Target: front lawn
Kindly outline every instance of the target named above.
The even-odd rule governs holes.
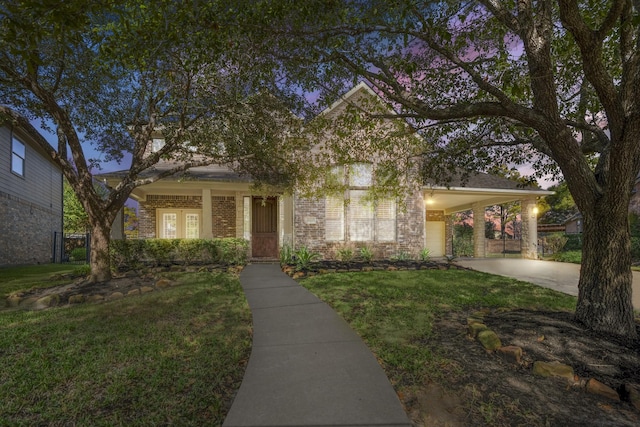
[[[507,365],[501,368],[495,356],[487,355],[480,345],[466,338],[466,318],[478,311],[501,314],[523,309],[533,313],[559,312],[570,318],[568,312],[574,310],[576,298],[514,279],[475,272],[458,270],[422,270],[418,271],[383,271],[318,275],[304,279],[301,284],[332,306],[358,333],[377,357],[406,407],[413,421],[420,425],[502,425],[519,422],[528,425],[545,425],[545,416],[532,416],[530,408],[537,404],[524,401],[525,392],[498,392],[498,388],[520,380],[516,377],[506,380],[498,373],[503,368],[517,376],[519,371]],[[481,370],[491,370],[490,378],[477,376]],[[444,393],[454,397],[448,403],[441,400]],[[434,414],[450,414],[443,418],[433,419]],[[558,387],[558,394],[564,394],[564,388]]]
[[[4,298],[14,291],[23,290],[27,290],[33,288],[42,288],[55,286],[69,282],[68,280],[58,278],[59,275],[73,272],[78,266],[63,264],[45,264],[39,265],[13,267],[4,267],[0,268],[0,298]]]
[[[172,273],[171,278],[179,285],[164,290],[104,303],[55,308],[41,311],[8,310],[0,312],[0,416],[3,425],[133,425],[221,425],[243,376],[251,345],[251,316],[237,278],[227,274],[205,273]],[[4,274],[0,278],[0,291],[7,294],[7,287],[17,290],[10,284],[14,275]]]

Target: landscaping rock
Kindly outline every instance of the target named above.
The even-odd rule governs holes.
[[[293,278],[295,280],[300,279],[305,277],[305,273],[300,271],[293,273],[292,279]]]
[[[624,391],[627,395],[627,399],[636,409],[640,411],[640,389],[628,383],[624,385]]]
[[[159,279],[155,284],[156,288],[163,289],[168,287],[171,285],[171,281],[167,279]]]
[[[476,323],[482,324],[484,323],[484,319],[476,317],[468,317],[467,320],[467,324],[470,325]]]
[[[574,382],[574,372],[572,367],[561,363],[556,361],[550,362],[536,361],[533,365],[533,374],[544,377],[548,377],[563,378],[572,383]]]
[[[183,272],[185,270],[183,266],[178,265],[174,265],[170,267],[169,271],[172,272]]]
[[[477,335],[477,339],[483,346],[486,350],[493,351],[499,349],[502,345],[500,340],[496,333],[488,329],[480,331]]]
[[[385,269],[388,271],[398,271],[398,267],[394,266],[389,266]]]
[[[120,299],[124,297],[123,293],[121,292],[114,292],[106,298],[109,301]]]
[[[140,292],[142,293],[146,293],[151,292],[154,290],[152,287],[146,286],[144,286],[140,288]]]
[[[140,294],[140,289],[134,289],[130,290],[127,294],[127,296],[138,295]]]
[[[86,299],[84,295],[79,294],[77,295],[71,295],[68,299],[68,303],[71,304],[77,304],[85,302]]]
[[[90,302],[97,302],[102,301],[105,299],[104,296],[97,294],[95,295],[91,295],[87,297],[87,301]]]
[[[593,378],[591,378],[586,385],[586,390],[588,393],[595,394],[608,398],[619,402],[620,398],[617,392],[612,388],[608,386]]]
[[[51,307],[56,306],[59,302],[59,296],[57,295],[49,295],[38,299],[35,303],[33,308],[37,310]]]
[[[468,332],[469,336],[473,338],[477,338],[479,333],[483,331],[488,330],[488,328],[485,324],[481,323],[470,323],[468,326]]]
[[[523,351],[521,347],[515,346],[506,346],[498,349],[497,354],[505,360],[509,362],[519,364],[521,361]]]

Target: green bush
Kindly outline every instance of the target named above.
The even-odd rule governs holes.
[[[176,247],[178,259],[182,261],[186,265],[190,265],[196,262],[202,263],[206,261],[210,252],[206,250],[206,240],[202,239],[182,239],[177,242],[177,247]]]
[[[281,248],[279,253],[280,263],[284,265],[288,265],[293,264],[293,258],[294,252],[292,248],[289,244],[284,244]]]
[[[70,254],[70,260],[75,261],[86,261],[87,257],[87,249],[84,247],[79,247],[74,249],[73,249]]]
[[[632,260],[640,260],[640,237],[632,236],[631,239],[631,256]]]
[[[316,261],[320,256],[320,254],[307,250],[309,249],[304,246],[295,251],[294,256],[296,270],[300,271],[303,270],[307,270],[312,262]]]
[[[338,248],[336,252],[337,259],[343,262],[349,262],[353,260],[354,256],[354,252],[352,248],[348,247],[341,247],[343,248]]]
[[[91,271],[90,265],[89,264],[85,264],[77,267],[73,270],[72,275],[75,277],[85,277],[90,275]]]
[[[580,251],[564,251],[553,254],[553,259],[559,262],[574,263],[581,264],[582,252]]]
[[[568,240],[567,236],[561,233],[556,233],[548,235],[542,238],[542,240],[544,247],[544,251],[556,254],[562,250]]]
[[[171,263],[176,258],[176,250],[179,240],[177,239],[159,239],[156,238],[144,240],[145,244],[145,253],[154,266],[167,265]]]
[[[454,253],[458,256],[473,256],[474,252],[473,243],[473,238],[470,239],[466,237],[459,238],[454,238],[453,243],[453,249]]]
[[[582,235],[580,234],[566,234],[565,237],[567,238],[567,242],[565,244],[562,249],[564,251],[581,251],[582,249]]]
[[[217,239],[220,256],[220,261],[227,264],[242,265],[247,263],[249,243],[247,240],[238,238],[220,238],[222,239]]]
[[[365,262],[370,262],[373,258],[373,253],[372,249],[367,246],[364,246],[360,248],[359,253],[360,258]]]
[[[429,260],[430,258],[430,251],[429,249],[425,247],[426,248],[422,248],[419,254],[420,260],[424,262]]]

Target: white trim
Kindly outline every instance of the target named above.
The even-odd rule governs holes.
[[[510,189],[497,189],[477,187],[448,187],[434,186],[432,187],[426,186],[422,189],[427,192],[432,190],[445,191],[454,191],[474,193],[493,193],[521,195],[550,195],[555,193],[553,191],[543,190],[527,190],[529,191]]]

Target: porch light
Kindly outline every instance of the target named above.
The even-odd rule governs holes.
[[[533,214],[532,218],[536,218],[538,214],[539,210],[537,206],[534,206],[532,210],[532,214]]]

